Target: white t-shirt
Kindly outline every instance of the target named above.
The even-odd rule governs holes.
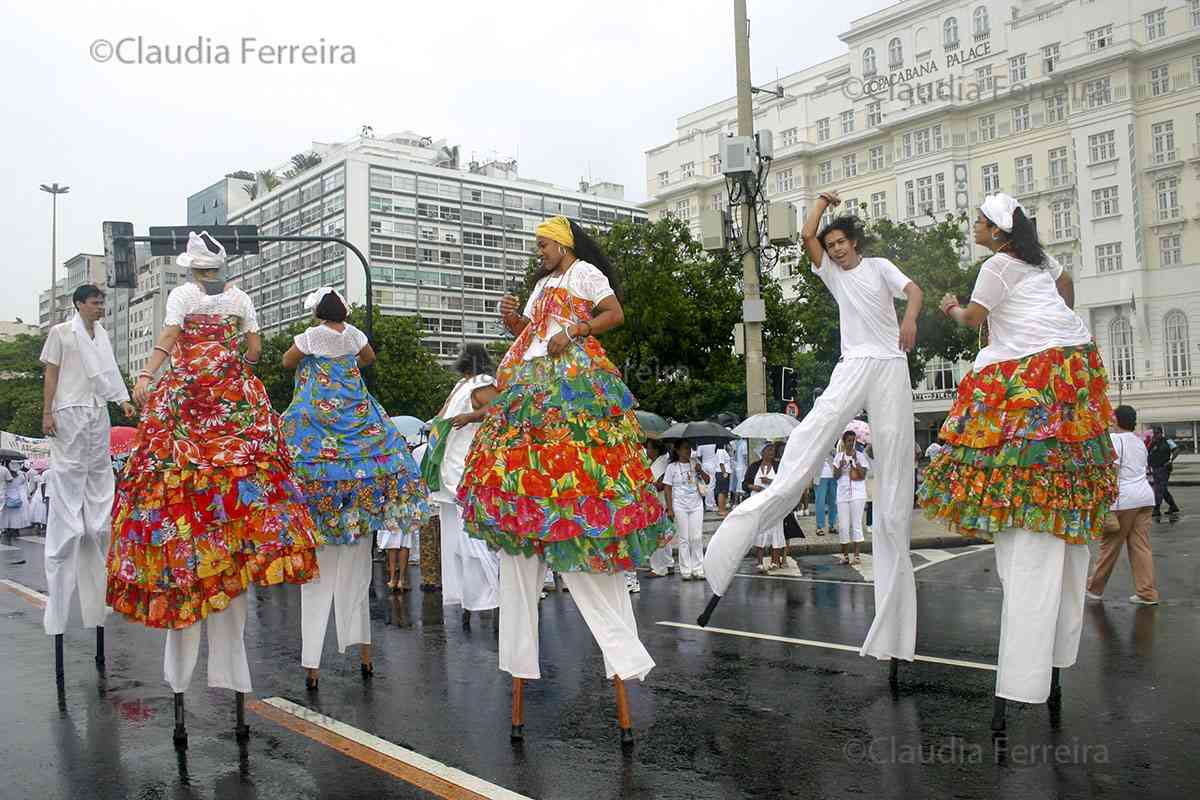
[[[728,452],[723,448],[716,449],[715,464],[716,473],[721,473],[722,468],[725,476],[732,476],[731,463],[731,458]]]
[[[1018,359],[1052,348],[1087,344],[1092,337],[1083,321],[1062,299],[1055,284],[1064,269],[1057,261],[1048,256],[1045,268],[1032,266],[1006,253],[996,253],[983,263],[970,300],[988,309],[989,344],[980,351],[974,363],[975,371],[1002,361]]]
[[[532,320],[534,306],[542,291],[564,288],[573,296],[590,302],[593,306],[614,293],[606,276],[596,267],[585,261],[577,260],[561,275],[552,275],[541,278],[535,286],[524,308],[523,315]],[[535,334],[524,356],[525,361],[547,355],[547,342],[569,325],[580,320],[572,318],[552,319],[548,327],[546,339]]]
[[[767,466],[761,463],[756,471],[755,478],[753,485],[757,487],[767,488],[771,485],[763,480],[768,479],[773,483],[777,476],[777,469],[773,466]]]
[[[1146,475],[1148,456],[1147,448],[1140,437],[1130,431],[1111,434],[1112,444],[1117,453],[1119,495],[1111,510],[1115,511],[1154,506],[1154,493]]]
[[[717,462],[717,449],[715,445],[709,444],[696,446],[695,451],[700,460],[705,472],[712,475],[715,470]]]
[[[866,480],[854,481],[850,479],[850,467],[852,460],[850,456],[839,451],[833,460],[834,467],[846,466],[838,479],[838,487],[837,498],[838,502],[844,502],[856,500],[867,500]],[[852,461],[865,470],[870,469],[870,463],[864,453],[856,452]]]
[[[899,324],[893,299],[904,297],[903,289],[912,281],[886,258],[863,257],[857,267],[847,270],[843,269],[827,254],[819,267],[814,266],[812,271],[821,278],[838,304],[842,358],[906,358],[906,354],[899,348]]]
[[[51,327],[39,359],[44,364],[59,366],[58,382],[53,400],[52,411],[73,407],[89,407],[107,405],[95,392],[95,384],[87,375],[80,356],[72,322],[69,320]]]
[[[187,282],[173,289],[168,296],[165,309],[164,326],[181,326],[185,317],[191,314],[230,316],[240,318],[240,330],[245,334],[259,331],[258,321],[251,299],[242,289],[230,285],[220,295],[208,295],[197,283]]]
[[[306,355],[310,355],[335,358],[359,353],[367,343],[367,338],[364,333],[349,323],[345,323],[342,332],[323,324],[315,326],[294,337],[294,343],[298,350]]]
[[[832,460],[835,454],[831,452],[824,460],[822,463],[819,479],[833,479],[833,473]]]
[[[666,485],[671,487],[673,505],[683,511],[693,511],[703,506],[703,501],[701,493],[703,486],[697,479],[693,465],[689,462],[670,462],[665,470],[662,481]]]

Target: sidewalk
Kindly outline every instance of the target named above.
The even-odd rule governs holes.
[[[982,540],[969,538],[949,532],[944,525],[930,521],[918,510],[914,508],[911,520],[911,549],[930,548],[948,548],[987,543]],[[815,535],[815,516],[796,517],[806,538],[788,540],[788,553],[792,556],[835,554],[841,550],[836,530],[819,537]],[[705,548],[722,519],[716,512],[706,512],[704,522]],[[872,535],[864,531],[865,540],[860,546],[861,552],[872,553]],[[1196,466],[1196,480],[1200,486],[1200,465]]]

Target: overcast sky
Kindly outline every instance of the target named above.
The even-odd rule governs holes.
[[[59,182],[72,188],[59,202],[58,263],[80,251],[102,252],[101,220],[132,220],[139,235],[151,224],[184,224],[187,197],[232,170],[270,168],[316,141],[345,141],[367,123],[380,135],[407,129],[461,146],[463,155],[518,157],[520,174],[572,188],[582,176],[624,183],[628,199],[645,200],[645,149],[671,140],[677,116],[734,94],[732,0],[612,0],[585,2],[373,2],[301,3],[270,0],[184,4],[130,0],[96,3],[2,0],[6,43],[0,58],[6,91],[0,167],[0,221],[5,253],[0,265],[0,318],[36,321],[36,294],[49,286],[50,196],[37,190],[40,183]],[[887,0],[843,0],[833,5],[804,0],[750,0],[752,76],[757,84],[844,52],[838,36],[856,18],[892,4]],[[222,43],[229,48],[230,64],[185,65],[100,63],[89,54],[94,41],[141,36],[148,45],[206,42],[215,61]],[[266,43],[353,45],[357,64],[295,65],[242,64],[242,36]]]

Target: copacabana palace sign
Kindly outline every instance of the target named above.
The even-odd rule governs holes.
[[[885,76],[878,76],[863,81],[863,94],[873,95],[938,73],[941,69],[937,60],[930,59],[917,65],[892,72]],[[969,49],[963,49],[946,54],[944,69],[948,70],[977,60],[990,54],[990,42],[986,41]]]

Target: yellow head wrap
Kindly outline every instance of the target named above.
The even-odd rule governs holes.
[[[574,249],[574,237],[569,222],[565,216],[556,216],[546,220],[537,226],[535,230],[536,235],[556,242],[570,249]]]

